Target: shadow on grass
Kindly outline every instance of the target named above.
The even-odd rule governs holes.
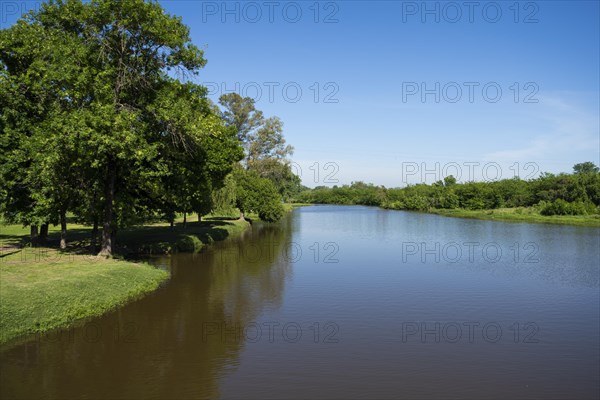
[[[119,256],[126,256],[149,254],[165,254],[175,252],[199,252],[205,245],[224,240],[234,233],[241,232],[244,228],[244,222],[233,221],[224,217],[214,217],[209,220],[198,222],[188,222],[184,228],[183,223],[178,223],[173,227],[163,224],[136,226],[123,229],[117,232],[114,253]],[[3,251],[0,252],[0,257],[8,256],[8,250],[13,254],[23,248],[49,248],[59,250],[60,244],[60,232],[51,232],[45,242],[36,241],[32,242],[28,235],[4,235],[0,236]],[[68,230],[67,241],[67,248],[61,251],[67,254],[98,254],[102,231],[98,232],[96,246],[92,246],[91,239],[91,228]]]
[[[241,221],[239,219],[235,217],[230,217],[216,216],[214,217],[205,217],[203,221],[204,222],[224,221],[230,223],[237,222]],[[250,224],[252,225],[255,219],[250,217],[246,216],[245,216],[244,220]]]
[[[233,233],[243,230],[241,224],[226,220],[207,220],[199,222],[188,222],[184,228],[183,223],[178,223],[174,227],[166,226],[147,226],[124,229],[118,233],[117,242],[119,252],[126,254],[137,253],[148,254],[179,252],[199,252],[205,245],[224,240]]]
[[[8,248],[0,247],[0,259],[2,259],[15,254],[19,253],[22,250],[19,248]]]
[[[229,221],[236,220],[236,218],[235,217],[227,216],[213,216],[211,217],[204,217],[202,222],[215,221]]]
[[[0,235],[0,247],[19,247],[22,245],[23,241],[26,236],[7,235],[1,234]]]

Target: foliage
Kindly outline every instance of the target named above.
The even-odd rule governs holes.
[[[242,213],[254,212],[258,214],[260,219],[267,222],[274,222],[279,220],[283,215],[284,211],[281,198],[274,184],[268,179],[260,177],[255,171],[250,171],[239,168],[234,172],[236,183],[236,205]]]
[[[223,186],[217,190],[212,193],[213,212],[224,215],[234,215],[236,206],[236,183],[235,179],[232,173],[225,178]]]
[[[581,201],[568,202],[559,198],[551,202],[540,202],[539,206],[540,210],[540,214],[548,216],[555,215],[585,215],[595,213],[597,213],[596,207],[590,202],[585,203]]]
[[[255,109],[254,99],[247,97],[242,97],[236,93],[228,93],[220,96],[219,100],[219,104],[225,108],[222,115],[228,126],[234,127],[239,139],[244,145],[247,151],[254,132],[263,122],[263,115],[261,111]]]
[[[245,150],[245,155],[242,166],[248,170],[256,172],[260,177],[269,179],[275,186],[279,194],[283,199],[288,200],[294,195],[301,191],[301,179],[292,172],[289,158],[293,153],[293,147],[287,144],[283,134],[283,123],[280,118],[276,117],[265,118],[262,112],[255,108],[254,100],[248,97],[241,97],[237,92],[221,95],[219,102],[224,109],[221,115],[227,125],[235,131]]]
[[[574,173],[579,174],[591,174],[600,172],[600,170],[598,166],[597,166],[592,162],[587,162],[579,163],[573,166]]]
[[[60,222],[66,236],[66,213],[75,214],[75,220],[102,226],[102,254],[111,256],[117,230],[164,214],[171,220],[177,212],[209,212],[212,206],[212,192],[222,186],[233,165],[245,156],[237,133],[207,99],[205,88],[190,82],[186,78],[197,74],[206,62],[201,51],[190,41],[189,30],[179,18],[167,14],[158,3],[139,0],[95,0],[88,2],[77,0],[57,0],[42,4],[38,11],[32,11],[8,29],[0,31],[0,179],[0,210],[5,220],[31,226]]]
[[[360,182],[331,188],[320,187],[304,191],[295,197],[295,201],[322,204],[351,204],[374,205],[386,208],[421,211],[462,209],[467,210],[492,210],[508,207],[536,207],[542,215],[586,215],[598,213],[600,204],[600,174],[594,164],[583,163],[576,165],[574,174],[555,174],[543,173],[539,178],[527,181],[516,178],[490,182],[473,182],[459,183],[451,176],[431,185],[422,184],[410,185],[404,188],[386,188]]]

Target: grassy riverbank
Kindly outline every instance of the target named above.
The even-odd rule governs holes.
[[[284,203],[284,208],[288,211],[290,211],[294,209],[294,208],[311,206],[315,205],[312,203],[286,203],[285,205]]]
[[[4,343],[19,336],[45,331],[55,328],[69,325],[79,319],[101,315],[114,308],[140,296],[155,290],[169,276],[166,272],[144,263],[136,263],[119,260],[110,260],[80,255],[66,254],[45,248],[28,248],[6,254],[0,262],[0,343]]]
[[[89,226],[69,224],[68,247],[65,251],[58,250],[59,228],[50,226],[47,242],[42,246],[32,246],[29,236],[29,229],[18,225],[0,225],[0,345],[20,336],[68,326],[78,320],[103,314],[125,303],[155,290],[169,276],[166,272],[144,263],[137,263],[116,259],[101,259],[89,254],[91,230]],[[173,228],[164,223],[132,227],[119,231],[117,238],[117,255],[159,253],[169,253],[177,251],[198,252],[204,246],[239,234],[250,226],[248,222],[213,216],[200,222],[194,221],[183,224],[183,218],[179,218]]]
[[[444,209],[431,209],[423,212],[444,216],[458,218],[501,221],[504,222],[520,222],[531,223],[554,224],[593,227],[600,227],[600,214],[582,215],[565,215],[545,216],[540,214],[538,209],[534,207],[519,207],[517,208],[501,208],[489,210]],[[295,207],[312,205],[314,204],[307,204],[292,205]],[[383,208],[393,210],[393,208]],[[405,210],[399,209],[399,211],[407,211]]]
[[[432,209],[421,212],[449,217],[460,218],[486,220],[490,220],[506,222],[517,222],[566,225],[593,227],[600,227],[600,214],[582,215],[565,215],[545,216],[540,214],[538,209],[534,207],[519,207],[517,208],[503,208],[488,210],[445,209]],[[300,204],[293,204],[293,207],[308,206],[313,204],[304,203]],[[393,210],[393,208],[383,208]],[[400,209],[398,211],[408,211]]]
[[[600,227],[600,215],[596,214],[592,215],[565,215],[545,216],[540,214],[532,207],[526,208],[502,208],[490,210],[475,210],[453,209],[434,209],[429,212],[444,216],[462,218],[503,221],[506,222],[522,222],[533,223],[556,224],[595,227]]]
[[[223,217],[213,217],[199,222],[189,222],[185,225],[181,222],[176,223],[173,228],[164,223],[128,229],[120,233],[120,244],[122,251],[129,253],[155,254],[159,253],[166,254],[174,252],[199,252],[204,246],[238,235],[250,226],[248,221],[228,220]]]
[[[173,227],[164,222],[152,224],[136,226],[120,230],[117,236],[117,242],[116,253],[121,255],[134,254],[166,254],[179,251],[184,252],[198,252],[204,246],[239,234],[251,225],[246,221],[232,220],[227,217],[213,216],[198,222],[197,217],[193,215],[193,222],[183,223],[183,217],[179,217]],[[13,247],[21,248],[30,245],[29,228],[18,225],[0,225],[0,251],[6,253]],[[91,227],[77,224],[68,224],[67,253],[90,253]],[[42,247],[54,248],[58,247],[60,231],[58,227],[50,226],[47,241]]]
[[[50,226],[46,242],[42,245],[32,245],[29,228],[18,225],[5,225],[0,222],[0,344],[24,335],[42,332],[59,327],[66,327],[78,320],[100,315],[156,289],[169,275],[165,272],[145,263],[137,263],[116,259],[106,259],[95,257],[90,249],[91,227],[72,223],[68,225],[68,248],[62,251],[58,249],[60,234],[59,227]],[[174,252],[198,252],[206,245],[238,235],[251,226],[248,221],[237,220],[235,216],[209,216],[200,221],[194,216],[188,216],[187,223],[183,224],[183,216],[178,217],[173,227],[164,222],[128,228],[118,231],[116,251],[118,257],[130,254],[166,254]],[[285,204],[286,212],[306,204]]]

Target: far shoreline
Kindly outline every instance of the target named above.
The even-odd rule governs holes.
[[[600,228],[600,215],[568,215],[544,216],[539,214],[533,213],[531,209],[525,208],[511,208],[497,209],[477,210],[455,209],[432,209],[425,211],[389,208],[374,205],[350,204],[314,203],[313,204],[301,203],[305,206],[354,206],[371,207],[393,211],[401,211],[413,213],[435,215],[453,218],[483,220],[499,222],[519,223],[544,224],[585,227]]]

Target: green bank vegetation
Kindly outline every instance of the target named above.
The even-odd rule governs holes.
[[[5,259],[0,260],[0,344],[20,336],[47,331],[55,328],[67,326],[79,319],[101,315],[114,308],[158,288],[161,282],[168,278],[168,273],[148,264],[70,254],[39,248],[29,248],[13,253]]]
[[[178,16],[169,15],[158,3],[139,0],[59,0],[45,2],[0,33],[0,342],[19,335],[55,328],[84,317],[94,316],[156,288],[167,274],[148,265],[115,259],[134,253],[198,252],[206,245],[241,232],[250,225],[245,216],[271,222],[280,219],[286,209],[282,202],[300,191],[300,179],[291,172],[289,157],[294,153],[283,136],[283,122],[276,116],[268,117],[255,108],[254,100],[231,92],[220,97],[217,105],[207,97],[208,89],[194,82],[206,63],[203,51],[191,41],[189,29]],[[229,215],[228,218],[206,218],[211,214]]]
[[[198,252],[205,246],[238,234],[250,226],[249,220],[233,220],[228,217],[206,217],[201,221],[184,221],[184,216],[177,216],[172,226],[170,222],[160,222],[124,228],[120,233],[121,238],[114,250],[115,256],[141,255],[148,254],[167,254],[175,252]],[[0,247],[5,256],[12,252],[31,247],[55,251],[59,249],[60,237],[60,228],[50,226],[48,235],[44,243],[40,243],[39,236],[35,241],[31,240],[29,229],[20,225],[0,225]],[[78,224],[71,224],[70,235],[70,240],[67,247],[62,250],[67,254],[94,254],[91,244],[91,235],[92,227]]]
[[[333,188],[319,187],[301,192],[295,199],[298,201],[319,204],[355,204],[377,206],[389,209],[429,212],[447,216],[521,222],[568,224],[587,226],[600,226],[600,173],[598,167],[590,161],[574,165],[573,174],[562,173],[558,174],[542,173],[537,179],[523,180],[518,178],[487,182],[475,182],[457,183],[453,175],[430,185],[424,184],[409,185],[403,188],[387,188],[359,182]]]
[[[31,238],[44,244],[51,224],[60,226],[60,247],[66,249],[71,238],[67,224],[76,223],[91,226],[90,244],[101,256],[112,257],[120,240],[131,241],[135,236],[128,228],[164,220],[173,226],[177,215],[195,213],[205,215],[215,210],[239,209],[243,215],[253,211],[264,221],[277,221],[283,214],[282,201],[300,189],[300,179],[291,172],[289,157],[294,149],[285,142],[282,121],[277,117],[267,117],[255,107],[253,99],[230,93],[221,96],[217,105],[207,98],[207,88],[192,82],[206,63],[203,52],[191,41],[188,27],[183,24],[181,18],[167,14],[159,3],[140,0],[58,0],[44,3],[7,29],[0,31],[0,212],[7,223],[29,226]]]
[[[66,248],[60,249],[60,227],[50,227],[45,244],[41,245],[38,240],[32,243],[28,228],[16,224],[10,225],[0,224],[0,344],[21,336],[68,326],[83,318],[98,316],[154,290],[168,278],[168,273],[145,263],[130,262],[121,259],[98,257],[94,254],[86,254],[89,248],[91,227],[72,223],[71,240]],[[207,245],[237,235],[250,226],[247,220],[228,220],[229,217],[207,217],[202,221],[187,222],[182,215],[176,218],[173,227],[168,221],[126,228],[115,252],[121,255],[146,253],[197,252]]]
[[[441,209],[430,210],[430,212],[440,215],[451,217],[474,219],[491,220],[510,222],[521,222],[536,223],[557,224],[583,226],[600,227],[600,215],[596,214],[588,215],[559,215],[549,216],[541,215],[538,208],[534,207],[519,207],[515,208],[502,208],[490,210]]]

